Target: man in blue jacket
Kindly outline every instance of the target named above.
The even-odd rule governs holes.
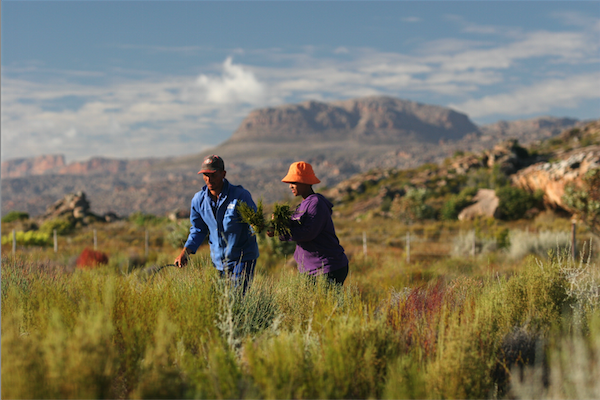
[[[231,184],[225,179],[226,173],[223,159],[216,155],[211,155],[205,159],[198,174],[202,174],[206,185],[198,192],[194,196],[191,202],[191,209],[190,216],[191,226],[189,235],[183,249],[174,262],[176,266],[181,267],[185,266],[189,259],[189,253],[194,255],[208,234],[212,263],[222,275],[232,279],[236,287],[241,285],[244,292],[253,278],[254,270],[259,253],[256,238],[248,224],[242,222],[236,208],[238,202],[243,201],[256,210],[256,206],[249,192],[241,186]]]

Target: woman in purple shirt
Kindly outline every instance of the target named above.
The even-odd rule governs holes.
[[[296,247],[294,257],[297,263],[299,272],[315,276],[326,274],[327,281],[342,285],[348,274],[348,259],[336,235],[332,217],[332,210],[333,204],[322,195],[314,192],[312,186],[320,182],[309,163],[301,161],[292,164],[282,182],[288,183],[294,196],[301,196],[303,200],[292,215],[290,223],[290,235],[279,237],[283,241],[296,241]],[[273,237],[273,232],[269,231],[268,235]]]

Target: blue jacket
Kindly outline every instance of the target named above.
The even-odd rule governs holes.
[[[195,194],[191,202],[190,220],[191,224],[190,233],[184,246],[194,255],[208,233],[212,262],[218,270],[223,271],[226,264],[232,270],[238,263],[258,259],[259,253],[256,238],[248,224],[241,222],[236,206],[239,200],[245,202],[256,210],[256,206],[249,192],[241,186],[230,184],[226,179],[217,203],[216,218],[212,208],[210,196],[206,185]]]

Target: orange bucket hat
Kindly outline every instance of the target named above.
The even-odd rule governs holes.
[[[303,161],[291,163],[287,174],[282,180],[282,182],[289,183],[303,183],[313,185],[321,182],[316,176],[311,165]]]

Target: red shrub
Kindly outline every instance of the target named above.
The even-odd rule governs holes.
[[[108,264],[108,257],[105,253],[97,251],[87,248],[86,247],[78,257],[76,261],[76,267],[84,269],[87,268],[93,268],[99,265]]]

